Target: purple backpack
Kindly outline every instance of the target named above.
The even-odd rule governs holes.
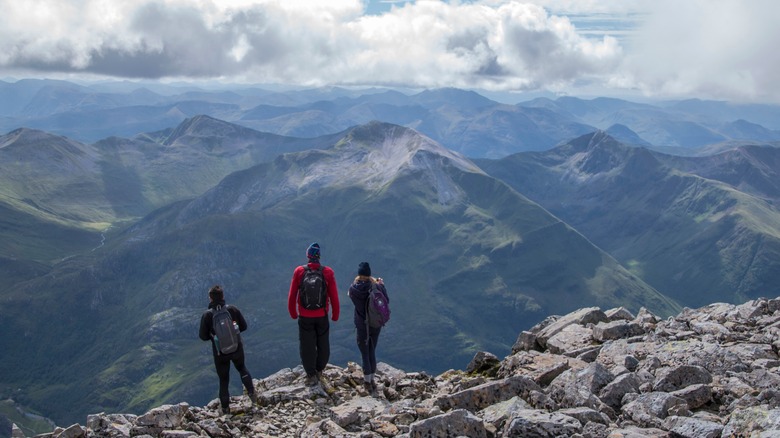
[[[378,328],[384,326],[389,321],[390,317],[389,299],[385,291],[378,288],[376,283],[372,281],[371,284],[371,290],[367,302],[367,308],[366,312],[367,318],[367,324],[369,327]]]

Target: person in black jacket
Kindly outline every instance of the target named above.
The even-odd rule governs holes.
[[[257,400],[253,384],[252,377],[245,364],[243,343],[239,337],[238,349],[232,353],[226,354],[219,353],[215,342],[212,322],[214,309],[225,306],[224,291],[220,285],[215,285],[208,292],[210,302],[208,308],[201,317],[199,336],[203,341],[211,340],[215,367],[219,380],[219,398],[223,414],[230,414],[229,378],[231,361],[239,373],[240,377],[250,399],[255,404]],[[240,332],[244,332],[247,328],[247,323],[237,306],[227,305],[227,309],[237,324]]]
[[[364,388],[373,396],[377,396],[377,385],[375,381],[375,376],[377,367],[376,350],[381,327],[368,327],[366,311],[372,282],[376,283],[378,288],[386,294],[386,290],[382,279],[372,277],[369,262],[360,262],[357,275],[349,289],[348,294],[355,306],[354,315],[354,321],[357,331],[357,344],[362,356],[362,367],[364,375]]]

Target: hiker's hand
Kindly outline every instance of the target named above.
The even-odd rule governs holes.
[[[377,284],[384,285],[383,281],[384,280],[380,277],[376,279]]]

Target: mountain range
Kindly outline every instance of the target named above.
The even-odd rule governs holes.
[[[65,83],[28,81],[24,85],[0,83],[0,95],[17,97],[0,105],[4,122],[16,126],[0,139],[0,269],[9,286],[1,295],[0,315],[10,328],[0,347],[26,358],[24,366],[6,360],[0,366],[0,394],[63,425],[93,412],[138,412],[169,401],[203,404],[214,395],[210,347],[195,336],[209,286],[218,283],[249,318],[248,362],[254,375],[261,376],[299,363],[295,322],[286,314],[286,296],[292,269],[305,261],[304,250],[314,240],[323,246],[323,261],[334,268],[342,298],[342,316],[331,328],[332,363],[357,360],[351,304],[344,293],[362,260],[387,281],[394,317],[382,336],[381,360],[403,368],[440,372],[470,359],[478,350],[508,353],[518,333],[548,316],[587,306],[646,308],[661,316],[713,301],[737,302],[778,294],[777,144],[771,127],[750,131],[758,122],[734,122],[732,128],[768,135],[756,140],[736,140],[719,123],[738,114],[757,121],[774,107],[684,103],[656,106],[609,99],[584,100],[563,98],[504,105],[463,90],[434,90],[410,95],[384,90],[222,91],[160,89],[139,91],[130,84],[86,87]],[[129,110],[118,96],[131,93],[140,121],[128,136],[106,117],[95,123],[90,117]],[[64,114],[71,118],[63,131],[76,132],[88,124],[113,134],[94,140],[42,128]],[[657,120],[673,120],[699,120],[696,130],[660,135]],[[217,104],[226,119],[178,110],[188,105],[193,112]],[[178,107],[175,117],[147,125],[166,104]],[[719,134],[697,144],[690,134],[704,127]],[[615,114],[635,115],[646,130]],[[640,114],[663,114],[649,123]]]
[[[515,188],[582,233],[655,288],[689,306],[698,306],[710,301],[741,302],[761,296],[773,296],[779,292],[780,218],[778,211],[777,173],[780,168],[780,149],[774,147],[747,145],[710,156],[694,157],[678,157],[622,144],[601,130],[578,138],[546,152],[516,154],[500,160],[476,160],[485,171]]]
[[[691,153],[699,148],[736,140],[748,140],[773,143],[780,140],[780,108],[776,105],[742,104],[695,100],[643,103],[603,97],[588,100],[572,97],[523,99],[510,94],[501,102],[489,99],[476,92],[451,88],[419,91],[374,88],[368,89],[327,88],[294,90],[278,90],[252,86],[237,86],[212,89],[173,84],[169,85],[124,82],[81,85],[64,81],[27,79],[15,82],[0,82],[0,133],[23,126],[61,135],[83,142],[94,142],[111,136],[132,137],[140,133],[162,130],[198,115],[206,115],[264,132],[287,136],[311,138],[341,132],[354,126],[378,120],[412,128],[450,149],[473,158],[500,158],[517,152],[546,150],[572,138],[602,129],[624,143],[674,149],[676,153]]]

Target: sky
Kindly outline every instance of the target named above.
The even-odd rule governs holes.
[[[772,0],[449,0],[383,1],[377,0],[0,0],[0,79],[32,78],[185,81],[306,86],[386,86],[424,89],[446,87],[520,93],[541,91],[574,96],[644,96],[654,98],[695,98],[750,102],[780,103],[780,55],[774,44],[780,40],[780,1]]]

